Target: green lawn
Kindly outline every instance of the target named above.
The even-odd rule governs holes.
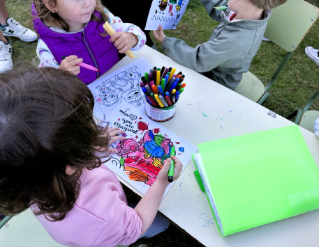
[[[306,46],[311,46],[319,48],[319,21],[312,28],[298,48],[278,78],[276,82],[270,90],[270,96],[265,103],[264,106],[281,115],[286,116],[298,107],[303,107],[309,98],[315,91],[319,89],[319,67],[305,55],[304,50]],[[166,35],[184,39],[191,46],[195,46],[208,40],[211,35],[214,28],[218,23],[210,19],[205,10],[197,0],[191,0],[181,22],[176,30],[166,31]],[[285,54],[285,52],[272,43],[267,42],[263,42],[251,65],[250,70],[265,83],[269,80]],[[13,49],[13,58],[14,66],[13,70],[18,71],[37,66],[39,62],[35,52],[36,42],[32,43],[25,43],[15,38],[11,38]],[[177,227],[173,225],[165,232],[150,240],[156,246],[201,246],[197,242]],[[30,28],[32,27],[30,11],[31,0],[7,0],[6,3],[11,16],[13,17],[23,25]],[[319,8],[319,0],[310,0],[309,2]],[[314,102],[313,109],[318,109],[318,102]],[[129,197],[135,197],[128,190]]]

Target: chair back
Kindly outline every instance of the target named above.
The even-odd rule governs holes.
[[[294,51],[299,45],[310,29],[317,19],[319,14],[319,10],[314,6],[302,0],[288,0],[286,3],[277,7],[272,10],[272,14],[268,22],[266,30],[264,36],[280,47],[288,52]]]

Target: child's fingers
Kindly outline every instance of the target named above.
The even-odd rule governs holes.
[[[67,57],[64,59],[64,61],[69,62],[74,60],[78,58],[76,55],[72,55]]]
[[[125,46],[123,49],[119,50],[119,53],[125,53],[128,49],[129,51],[129,46]]]
[[[163,167],[161,168],[161,172],[163,172],[167,175],[170,165],[171,161],[171,159],[170,158],[166,159],[163,163]]]
[[[118,151],[118,150],[113,148],[109,148],[108,151],[113,154],[113,153],[117,153]]]
[[[74,59],[74,60],[69,62],[69,66],[75,66],[83,61],[83,59],[81,58],[76,58],[78,59]]]
[[[113,34],[110,39],[111,42],[114,42],[118,39],[124,34],[122,33],[126,33],[124,32],[117,32]]]
[[[116,135],[125,133],[125,132],[117,128],[112,128],[111,130],[110,128],[108,132],[111,137]]]
[[[116,142],[120,140],[126,140],[126,137],[120,136],[115,136],[113,137],[112,137],[111,141],[112,143]]]
[[[76,75],[78,75],[80,72],[80,66],[74,66],[76,67],[72,68],[71,72]]]
[[[183,166],[179,159],[175,156],[171,156],[171,157],[175,164],[175,173],[176,175],[180,173],[183,167]]]

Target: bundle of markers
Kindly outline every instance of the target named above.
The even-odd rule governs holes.
[[[177,70],[174,68],[165,68],[163,65],[162,69],[155,67],[148,72],[145,72],[145,76],[141,77],[142,83],[141,81],[140,85],[145,95],[146,99],[152,106],[156,107],[165,108],[174,105],[178,100],[180,96],[186,87],[186,83],[183,83],[185,76],[180,71],[178,74],[174,74]]]

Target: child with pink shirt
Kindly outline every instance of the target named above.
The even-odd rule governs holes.
[[[124,192],[117,178],[103,163],[108,162],[107,156],[116,150],[108,147],[111,143],[125,139],[119,129],[98,126],[95,122],[93,114],[94,100],[92,93],[84,83],[76,76],[63,70],[57,70],[53,68],[41,68],[18,73],[8,72],[0,75],[0,195],[0,213],[9,214],[17,214],[30,207],[41,223],[55,241],[67,246],[108,246],[127,245],[133,243],[141,237],[151,237],[165,230],[170,223],[157,212],[166,188],[168,186],[167,175],[170,164],[170,159],[165,160],[163,167],[154,183],[134,208],[128,206]],[[182,165],[176,157],[171,156],[175,163],[175,170],[174,179],[178,178],[182,169]]]

